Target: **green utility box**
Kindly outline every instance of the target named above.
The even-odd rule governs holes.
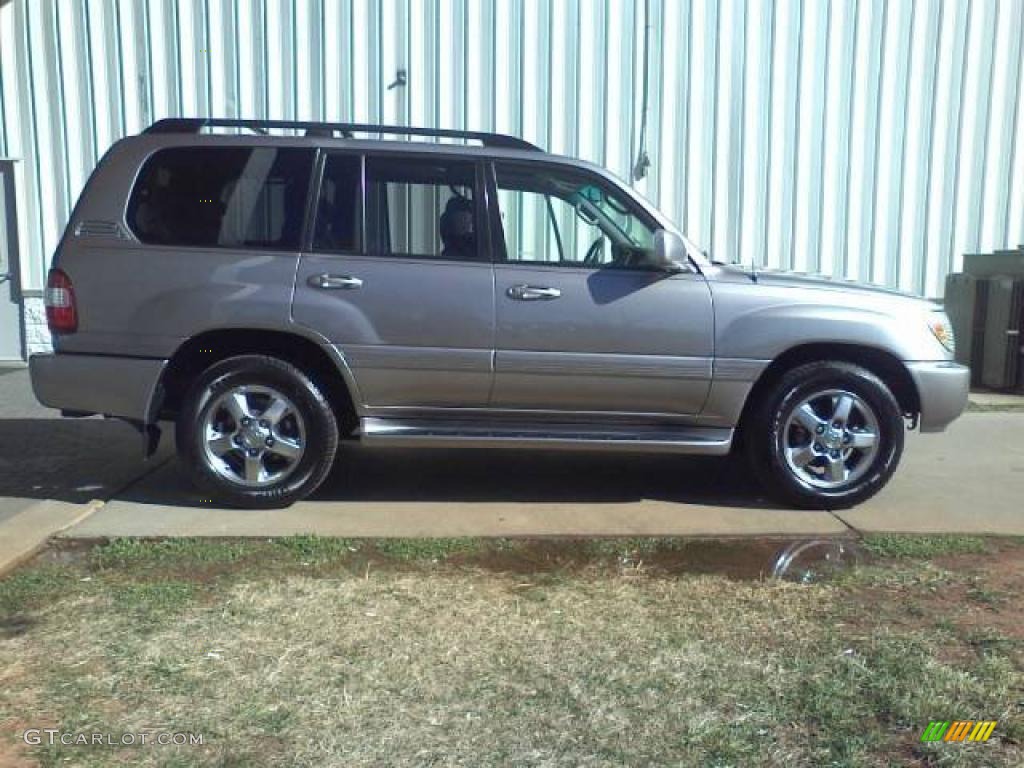
[[[985,327],[985,337],[981,376],[982,385],[994,389],[1005,389],[1018,388],[1020,384],[1022,315],[1024,311],[1024,279],[999,276],[989,279]]]
[[[1024,244],[1016,250],[1003,250],[988,254],[964,254],[963,272],[978,278],[1000,276],[1018,277],[1024,279]]]
[[[971,367],[971,385],[1003,390],[1024,390],[1024,347],[1021,340],[1024,327],[1024,246],[1016,250],[1006,250],[988,254],[967,254],[964,258],[964,272],[947,275],[945,299],[945,309],[953,324],[957,347],[956,360]]]
[[[987,310],[988,281],[963,272],[947,275],[944,304],[944,308],[952,323],[956,345],[956,361],[971,368],[971,384],[980,387],[984,345],[985,321]]]

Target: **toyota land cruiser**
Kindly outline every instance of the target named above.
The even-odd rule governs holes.
[[[131,421],[155,447],[161,421],[175,422],[177,450],[199,485],[225,503],[253,507],[286,505],[311,493],[328,476],[341,439],[374,445],[552,448],[723,455],[741,443],[752,472],[783,501],[807,508],[850,506],[876,493],[896,470],[904,444],[905,420],[924,431],[940,431],[965,408],[969,372],[954,362],[951,326],[940,308],[924,300],[833,280],[764,272],[708,260],[656,209],[606,170],[575,159],[551,155],[519,139],[498,134],[371,125],[170,118],[114,145],[91,175],[54,256],[45,298],[55,352],[30,358],[37,399],[70,415],[103,414]],[[430,140],[381,140],[387,134]]]

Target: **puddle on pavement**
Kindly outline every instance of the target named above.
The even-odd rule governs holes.
[[[571,572],[597,568],[629,569],[653,575],[717,575],[736,580],[781,579],[805,584],[826,580],[837,573],[866,559],[856,539],[850,537],[785,539],[781,538],[738,539],[654,538],[584,538],[476,539],[449,547],[422,539],[416,540],[424,554],[419,559],[392,555],[400,540],[352,540],[348,553],[317,564],[319,570],[342,567],[353,572],[363,572],[366,568],[403,570],[446,565],[458,568],[477,568],[490,572],[528,575]],[[37,556],[35,563],[70,565],[86,563],[92,549],[103,540],[57,540]],[[220,574],[254,562],[249,559],[238,563],[205,563]],[[261,559],[261,547],[274,547],[269,541],[245,540],[256,548],[250,558]],[[173,561],[165,565],[174,571]],[[436,548],[437,557],[428,555]]]
[[[785,579],[806,583],[824,580],[861,560],[859,548],[853,539],[785,540],[767,539],[745,540],[667,539],[660,538],[626,543],[616,540],[586,539],[517,541],[506,547],[448,557],[448,562],[495,571],[527,574],[581,569],[589,566],[614,565],[667,575],[700,574],[717,575],[737,580]]]

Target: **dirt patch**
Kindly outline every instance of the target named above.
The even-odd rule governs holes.
[[[74,565],[83,563],[98,544],[103,543],[107,540],[97,539],[70,539],[56,538],[50,540],[47,546],[38,553],[32,561],[32,565]]]
[[[24,743],[23,736],[28,729],[45,729],[58,727],[52,719],[41,717],[33,720],[27,720],[23,718],[14,718],[6,720],[0,720],[0,734],[11,734],[15,739],[9,740],[0,737],[0,768],[37,768],[41,764],[30,756],[29,746]]]
[[[40,764],[25,755],[23,747],[15,743],[8,743],[0,738],[0,768],[36,768]],[[7,732],[22,734],[26,726],[12,726],[8,723],[0,723],[0,733]]]
[[[887,584],[852,585],[844,623],[855,633],[868,633],[882,627],[896,634],[915,632],[945,632],[957,640],[937,648],[937,657],[952,664],[983,655],[997,644],[1024,667],[1024,549],[1012,542],[993,540],[987,554],[959,554],[936,557],[931,563],[937,583],[925,588],[909,586],[898,578]]]
[[[987,636],[1016,640],[1018,658],[1024,659],[1024,551],[1019,547],[1005,546],[987,556],[966,556],[940,559],[943,567],[968,575],[970,580],[959,598],[963,611],[954,621],[962,634],[984,651]]]

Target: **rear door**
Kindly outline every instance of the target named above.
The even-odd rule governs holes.
[[[549,163],[496,163],[495,168],[500,224],[493,227],[501,239],[495,246],[500,255],[495,267],[497,325],[495,375],[492,405],[497,408],[568,412],[689,415],[700,413],[710,386],[713,351],[713,314],[710,291],[702,275],[692,272],[673,274],[649,266],[656,225],[638,206],[601,176]]]
[[[489,240],[480,233],[485,232],[482,171],[474,161],[437,154],[356,154],[333,152],[325,154],[310,243],[301,257],[295,285],[293,319],[323,335],[341,352],[351,369],[368,412],[415,411],[451,407],[479,407],[487,404],[492,378],[491,362],[494,334],[494,299]]]

